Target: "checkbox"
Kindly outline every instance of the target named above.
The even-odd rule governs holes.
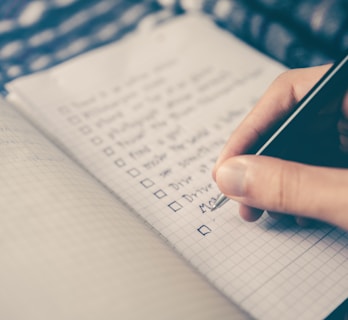
[[[70,113],[70,111],[69,107],[65,106],[60,106],[58,109],[59,113],[63,115],[66,115]]]
[[[167,196],[167,195],[164,191],[160,189],[160,190],[157,191],[153,194],[159,199],[161,199]]]
[[[101,145],[103,141],[100,137],[93,137],[91,140],[92,143],[97,146],[97,145]]]
[[[131,168],[131,169],[127,171],[128,174],[133,177],[136,177],[140,175],[140,171],[139,170],[135,168]]]
[[[183,208],[183,207],[179,202],[175,201],[171,203],[167,206],[171,209],[175,212],[176,212]]]
[[[112,156],[114,154],[114,150],[110,147],[108,147],[104,149],[103,152],[108,156]]]
[[[126,164],[124,160],[122,159],[118,159],[114,161],[115,165],[121,168],[122,166],[123,168]]]
[[[81,119],[77,116],[72,116],[68,118],[68,120],[71,124],[76,125],[74,124],[79,124],[81,121]]]
[[[207,226],[205,225],[200,226],[197,230],[199,232],[204,236],[206,236],[208,234],[212,232],[212,230]]]
[[[154,182],[151,180],[147,178],[148,179],[145,179],[140,182],[145,188],[149,188],[154,185]]]
[[[88,126],[83,126],[79,129],[82,134],[87,135],[92,132],[92,129]]]

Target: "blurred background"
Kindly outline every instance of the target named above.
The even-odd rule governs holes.
[[[0,85],[20,76],[47,68],[84,52],[119,39],[136,28],[149,28],[188,11],[199,11],[208,14],[218,25],[239,37],[256,48],[291,68],[311,66],[326,63],[336,59],[348,48],[348,0],[1,0],[0,5]]]

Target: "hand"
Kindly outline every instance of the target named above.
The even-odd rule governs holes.
[[[242,155],[266,133],[268,129],[285,117],[290,112],[292,107],[299,101],[330,67],[330,65],[310,68],[291,70],[284,73],[275,80],[255,107],[234,132],[227,143],[218,159],[213,171],[213,176],[221,192],[240,203],[240,213],[243,218],[249,221],[257,220],[261,216],[263,211],[267,210],[271,216],[293,215],[298,224],[303,225],[309,219],[317,219],[340,227],[348,231],[348,169],[316,166],[283,160],[264,156]],[[348,152],[348,94],[344,99],[330,106],[322,112],[318,121],[307,128],[315,138],[321,147],[323,154],[328,154],[328,147],[331,154],[334,147],[339,157]],[[336,136],[338,141],[337,145],[324,143],[324,138]],[[348,164],[348,160],[344,158],[343,163]]]

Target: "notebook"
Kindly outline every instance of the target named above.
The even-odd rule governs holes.
[[[1,167],[0,200],[2,259],[0,269],[1,297],[0,302],[2,319],[67,319],[139,319],[245,319],[319,319],[325,317],[347,298],[348,237],[346,232],[330,225],[304,229],[264,218],[253,224],[242,221],[238,214],[237,204],[231,201],[218,211],[210,212],[219,192],[211,177],[212,166],[230,133],[252,107],[267,87],[285,68],[219,28],[203,15],[187,14],[173,19],[152,30],[138,30],[114,44],[108,45],[41,72],[17,79],[7,84],[8,94],[1,103],[0,129]]]

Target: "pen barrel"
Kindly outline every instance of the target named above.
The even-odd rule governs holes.
[[[330,69],[318,82],[296,105],[289,116],[264,136],[250,152],[251,154],[265,155],[308,164],[324,166],[347,167],[347,157],[339,150],[339,137],[337,129],[337,123],[341,113],[342,100],[348,88],[348,54],[345,54],[343,58],[333,65]]]

